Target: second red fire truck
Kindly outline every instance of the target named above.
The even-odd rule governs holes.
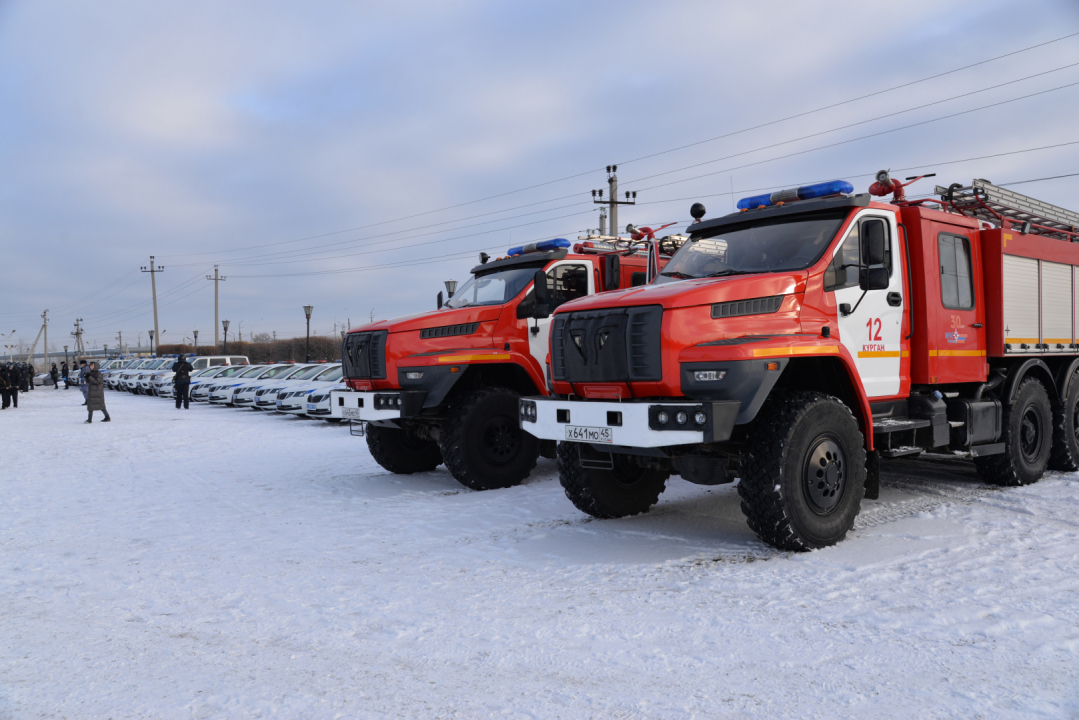
[[[1079,214],[983,181],[937,189],[937,199],[906,200],[904,185],[881,172],[867,195],[840,181],[743,199],[740,212],[704,221],[704,207],[694,205],[690,237],[653,283],[560,304],[553,317],[550,344],[551,395],[520,400],[520,425],[539,440],[558,441],[559,479],[576,507],[599,518],[645,513],[656,501],[671,473],[705,486],[738,481],[742,510],[759,538],[781,549],[819,548],[840,541],[853,525],[863,497],[877,498],[880,460],[927,452],[967,453],[986,482],[1009,486],[1036,482],[1048,468],[1075,470],[1079,465]]]

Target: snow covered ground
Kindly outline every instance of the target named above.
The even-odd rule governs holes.
[[[416,476],[389,476],[343,426],[201,405],[184,412],[159,399],[107,393],[113,423],[85,425],[78,392],[38,389],[0,419],[0,718],[393,718],[397,717],[618,718],[1015,718],[1079,716],[1079,476],[1054,475],[1027,489],[989,490],[964,463],[908,462],[888,468],[880,502],[866,501],[856,531],[838,547],[797,556],[773,551],[747,531],[733,487],[705,488],[674,480],[653,513],[617,521],[592,521],[566,501],[549,460],[522,487],[476,494],[459,486],[444,470]]]

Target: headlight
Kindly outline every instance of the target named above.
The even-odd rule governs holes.
[[[667,424],[669,417],[667,412],[662,411],[657,414],[657,419],[660,424]]]

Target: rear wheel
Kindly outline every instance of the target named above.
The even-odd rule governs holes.
[[[613,465],[611,469],[582,468],[580,461],[580,448],[578,443],[560,442],[557,449],[557,458],[560,482],[568,499],[581,511],[598,518],[609,519],[641,514],[648,511],[658,500],[671,473],[643,467],[631,456],[611,452]]]
[[[975,465],[982,478],[992,484],[1003,486],[1019,486],[1033,483],[1040,479],[1047,468],[1052,447],[1053,427],[1053,415],[1047,391],[1040,381],[1034,378],[1027,378],[1021,382],[1014,399],[1003,411],[1001,441],[1004,445],[1004,453],[975,459]]]
[[[746,433],[747,439],[742,449],[742,477],[738,486],[742,509],[750,527],[764,542],[783,550],[807,550],[832,545],[843,539],[852,526],[860,508],[866,474],[866,460],[863,438],[855,418],[843,403],[834,397],[815,392],[778,393],[769,398]]]
[[[482,490],[511,487],[520,483],[527,478],[536,464],[539,453],[539,440],[519,428],[519,396],[511,390],[497,386],[477,390],[458,399],[450,409],[440,433],[442,456],[452,475],[462,484],[474,490]]]
[[[1063,404],[1053,408],[1053,437],[1048,468],[1053,470],[1070,471],[1079,470],[1079,373],[1073,375],[1069,384],[1069,390]]]
[[[401,429],[367,424],[366,431],[367,444],[372,456],[384,469],[397,474],[409,474],[434,470],[443,460],[437,443],[420,438],[410,431]]]

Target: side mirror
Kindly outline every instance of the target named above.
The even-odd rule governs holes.
[[[548,293],[547,276],[545,272],[541,269],[536,271],[534,278],[534,296],[536,305],[544,304],[548,304],[549,297]]]
[[[620,285],[620,257],[616,254],[605,256],[604,261],[605,290],[611,290],[618,289]]]
[[[871,219],[863,223],[862,228],[863,233],[862,264],[868,266],[875,266],[883,264],[885,259],[886,241],[885,221],[880,219]]]
[[[444,303],[443,302],[443,294],[440,290],[437,295],[437,309],[441,309]]]
[[[550,317],[551,313],[551,310],[549,305],[545,303],[537,303],[533,306],[532,315],[533,319],[544,319]]]
[[[863,269],[860,274],[860,286],[862,290],[878,290],[887,289],[890,284],[889,268],[880,267]]]

